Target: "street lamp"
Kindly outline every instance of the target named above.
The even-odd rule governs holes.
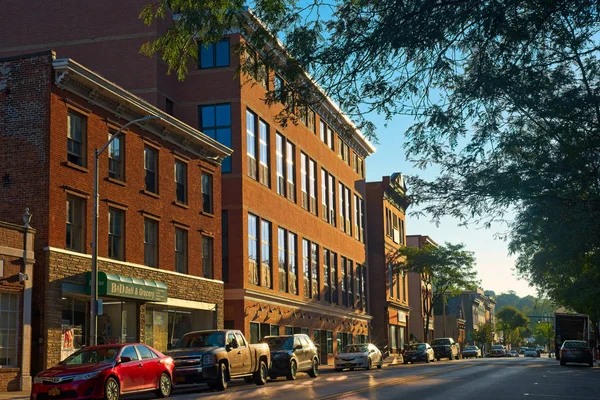
[[[132,124],[151,119],[158,119],[158,116],[148,115],[141,118],[130,121],[124,125],[117,131],[111,135],[109,139],[100,149],[96,148],[94,151],[94,183],[93,196],[94,202],[93,206],[92,252],[91,283],[90,312],[90,345],[97,345],[97,329],[98,305],[98,267],[97,263],[98,253],[97,245],[98,239],[98,218],[99,204],[98,181],[98,174],[99,156],[125,128]]]

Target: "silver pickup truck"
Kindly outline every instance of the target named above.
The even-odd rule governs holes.
[[[267,343],[255,344],[249,344],[239,330],[210,330],[186,333],[175,346],[165,353],[173,358],[175,365],[174,380],[176,385],[192,383],[206,383],[211,389],[225,391],[229,380],[236,378],[243,378],[248,382],[253,382],[257,385],[264,385],[267,379],[270,362],[270,351]]]

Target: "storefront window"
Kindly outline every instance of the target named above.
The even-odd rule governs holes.
[[[61,343],[61,360],[63,360],[84,345],[87,334],[87,306],[89,301],[73,297],[62,297],[62,305],[61,334],[62,338]]]
[[[18,308],[19,300],[17,294],[0,293],[0,366],[17,366],[17,331],[19,318],[18,317]]]
[[[121,343],[130,343],[138,341],[137,326],[137,308],[135,302],[115,301],[109,301],[105,300],[103,303],[103,315],[98,316],[98,344]]]
[[[185,333],[193,331],[202,330],[214,329],[214,312],[209,310],[203,310],[169,307],[163,305],[147,304],[146,308],[145,331],[145,343],[163,352],[176,343]]]

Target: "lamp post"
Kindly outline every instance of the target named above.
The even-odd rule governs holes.
[[[91,279],[90,314],[90,336],[89,341],[90,345],[97,345],[97,328],[98,306],[98,267],[97,263],[98,253],[98,218],[99,204],[98,181],[98,176],[99,156],[125,128],[132,124],[147,120],[160,118],[153,115],[148,115],[141,118],[133,120],[122,126],[119,130],[112,134],[107,142],[99,149],[94,149],[94,174],[93,203],[92,236],[92,256]]]

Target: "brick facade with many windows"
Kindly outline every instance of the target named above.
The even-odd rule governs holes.
[[[371,318],[368,312],[368,280],[365,237],[365,160],[375,149],[331,100],[325,99],[319,108],[297,110],[299,123],[280,126],[276,117],[283,107],[278,103],[267,106],[264,101],[266,86],[283,93],[285,83],[279,75],[262,67],[258,59],[255,77],[235,74],[240,62],[233,51],[242,38],[234,33],[213,46],[200,46],[199,65],[192,65],[184,83],[166,74],[166,67],[155,59],[142,57],[139,53],[140,44],[157,37],[162,28],[158,25],[147,27],[137,18],[146,1],[140,0],[126,3],[110,1],[85,6],[95,17],[81,16],[74,10],[48,10],[27,15],[28,22],[46,33],[23,38],[20,26],[14,26],[14,37],[0,38],[0,54],[15,54],[33,44],[38,48],[52,48],[62,57],[70,57],[83,63],[157,106],[234,150],[234,154],[223,161],[221,178],[222,237],[214,238],[214,248],[223,248],[223,254],[214,253],[214,258],[222,261],[225,286],[225,325],[241,329],[254,342],[267,333],[306,332],[321,345],[322,362],[332,361],[334,351],[347,342],[367,340]],[[19,16],[21,11],[9,9],[7,18]],[[47,20],[53,20],[52,28],[45,29]]]
[[[182,329],[223,327],[224,319],[223,291],[220,244],[221,218],[220,162],[231,153],[229,149],[70,59],[56,59],[54,53],[45,53],[0,59],[0,108],[5,116],[0,127],[0,170],[6,178],[1,188],[0,219],[15,223],[27,205],[35,216],[36,230],[32,337],[41,338],[32,342],[32,372],[52,366],[81,346],[90,342],[89,317],[91,255],[94,165],[94,148],[100,148],[127,122],[151,114],[160,118],[128,126],[99,158],[99,217],[98,222],[99,284],[104,313],[98,317],[98,343],[144,341],[163,351],[183,333]],[[140,290],[138,296],[111,291],[109,283],[117,283],[121,286]],[[205,175],[211,176],[210,185],[200,185]],[[176,174],[180,165],[184,167],[185,174]]]

